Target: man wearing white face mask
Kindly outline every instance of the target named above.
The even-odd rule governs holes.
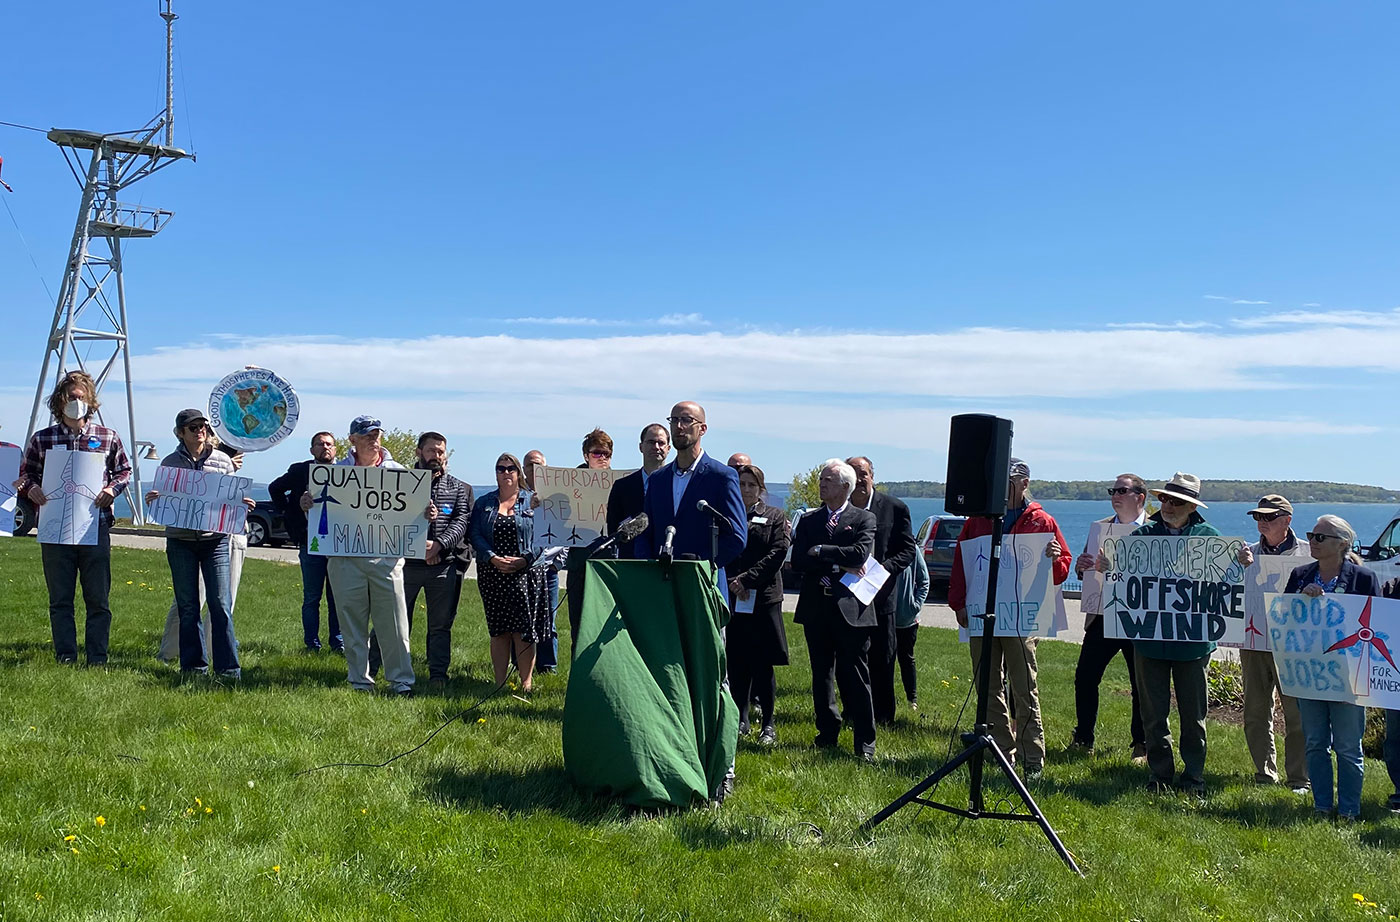
[[[91,422],[99,405],[94,380],[82,371],[64,374],[46,403],[57,424],[38,431],[30,438],[22,460],[17,492],[39,508],[47,501],[42,488],[46,452],[59,446],[70,451],[98,452],[104,454],[104,485],[93,501],[100,513],[97,545],[41,544],[42,560],[49,597],[49,610],[55,657],[61,663],[75,663],[78,654],[74,605],[75,589],[81,579],[86,614],[85,638],[87,663],[97,665],[107,662],[111,615],[109,604],[110,581],[110,528],[114,520],[111,504],[130,483],[132,468],[117,431]]]

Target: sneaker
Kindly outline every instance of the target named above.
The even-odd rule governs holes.
[[[747,719],[741,719],[741,720],[738,726],[738,735],[741,737],[745,737],[749,735],[751,731],[751,725]]]
[[[1295,795],[1300,796],[1307,796],[1311,794],[1311,789],[1309,785],[1295,785],[1290,787],[1291,792]],[[1392,807],[1393,810],[1400,810],[1400,807]]]
[[[1205,796],[1205,785],[1203,781],[1194,780],[1183,775],[1177,778],[1175,785],[1178,789],[1187,794],[1202,798]]]
[[[412,687],[408,687],[406,688],[399,689],[394,692],[395,696],[400,699],[409,699],[413,697],[414,693]]]
[[[910,698],[907,703],[910,710],[913,711],[918,711],[919,707],[916,698]]]
[[[762,745],[771,746],[777,744],[777,735],[774,725],[765,725],[762,729],[758,738],[758,743]]]
[[[1146,764],[1147,760],[1147,752],[1144,744],[1134,744],[1131,753],[1131,762],[1134,764]]]
[[[1388,800],[1387,807],[1392,814],[1400,815],[1400,797],[1393,796]]]
[[[1076,738],[1072,738],[1067,748],[1071,751],[1076,751],[1085,754],[1092,754],[1094,750],[1093,744]]]

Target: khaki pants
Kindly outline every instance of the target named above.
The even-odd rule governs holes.
[[[1240,658],[1244,689],[1244,730],[1248,747],[1255,767],[1255,781],[1262,783],[1277,783],[1279,779],[1273,726],[1275,690],[1279,688],[1278,671],[1271,652],[1241,650]],[[1279,690],[1285,724],[1284,752],[1287,784],[1293,788],[1309,786],[1306,758],[1306,749],[1297,699],[1282,694]]]
[[[1166,660],[1143,656],[1140,651],[1135,651],[1138,693],[1142,698],[1141,708],[1148,761],[1154,780],[1170,784],[1176,771],[1169,717],[1173,685],[1175,690],[1180,727],[1180,746],[1183,765],[1182,779],[1193,784],[1202,784],[1207,745],[1206,732],[1208,655],[1195,660]]]
[[[231,599],[230,615],[232,615],[236,603],[247,546],[246,535],[239,534],[230,536],[229,555],[229,575]],[[177,604],[172,600],[157,657],[163,661],[176,662],[179,658],[179,617]],[[199,580],[198,599],[202,609],[201,616],[205,623],[205,662],[211,662],[209,621],[202,575]]]
[[[402,558],[375,558],[331,557],[328,561],[327,574],[337,605],[337,611],[343,635],[349,683],[358,690],[374,689],[374,681],[369,672],[369,635],[373,626],[383,663],[385,678],[395,692],[411,691],[415,679],[409,654],[409,629],[404,591]]]
[[[1026,767],[1043,766],[1045,757],[1044,734],[1039,705],[1035,648],[1036,638],[995,637],[992,642],[988,703],[988,722],[991,735],[1008,759],[1014,763],[1019,755],[1021,764]],[[979,680],[983,640],[979,635],[969,638],[974,684]],[[1016,714],[1016,734],[1012,734],[1003,686],[1003,675],[1010,686]]]

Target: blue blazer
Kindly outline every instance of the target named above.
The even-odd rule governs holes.
[[[1371,569],[1344,560],[1339,571],[1335,594],[1367,595],[1374,596],[1382,594],[1378,576]],[[1314,561],[1298,567],[1292,571],[1284,589],[1284,593],[1296,593],[1314,581],[1318,574],[1319,564]]]
[[[748,519],[739,488],[737,472],[706,454],[697,462],[677,510],[673,505],[674,461],[649,477],[644,506],[649,522],[648,528],[635,543],[635,556],[642,559],[653,558],[664,542],[665,529],[672,524],[677,528],[672,547],[676,558],[689,554],[703,560],[712,559],[711,546],[710,516],[697,508],[698,500],[703,499],[726,516],[734,526],[731,530],[720,525],[717,564],[721,569],[737,558],[747,544]]]
[[[496,555],[492,548],[493,529],[499,514],[499,490],[493,490],[478,498],[472,507],[469,528],[470,542],[479,561],[484,565],[487,560]],[[533,521],[534,511],[530,506],[530,491],[521,490],[514,505],[514,517],[518,530],[518,539],[522,556],[533,563],[537,556],[533,546]]]

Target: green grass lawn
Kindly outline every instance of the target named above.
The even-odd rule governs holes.
[[[1313,821],[1310,801],[1247,783],[1252,771],[1239,728],[1211,722],[1206,802],[1144,793],[1145,771],[1128,760],[1126,673],[1117,661],[1106,678],[1100,752],[1088,757],[1063,752],[1073,723],[1072,677],[1077,647],[1052,641],[1041,646],[1041,686],[1050,753],[1039,800],[1088,876],[1071,876],[1033,825],[967,821],[909,807],[866,838],[858,824],[945,760],[951,726],[968,691],[968,654],[949,631],[923,630],[918,647],[922,711],[901,711],[898,729],[879,734],[879,763],[865,766],[849,755],[849,731],[838,754],[811,750],[809,675],[800,631],[789,629],[794,665],[780,670],[779,746],[769,751],[741,741],[738,789],[722,807],[643,818],[573,792],[564,773],[559,734],[567,675],[543,676],[531,703],[502,696],[388,769],[336,769],[295,777],[294,773],[326,762],[380,760],[420,742],[435,726],[493,688],[479,598],[469,583],[457,624],[450,695],[403,700],[351,693],[341,657],[301,652],[299,571],[291,566],[248,559],[236,615],[245,677],[239,688],[187,681],[153,657],[171,594],[163,553],[114,549],[112,666],[105,669],[58,667],[52,660],[39,552],[31,540],[0,541],[0,793],[0,918],[202,919],[930,919],[1323,919],[1384,916],[1400,905],[1400,822],[1382,808],[1389,787],[1382,764],[1368,760],[1362,824],[1343,828]],[[966,775],[944,782],[939,798],[965,804]],[[413,636],[420,677],[423,618]],[[1009,793],[996,782],[990,803]]]

